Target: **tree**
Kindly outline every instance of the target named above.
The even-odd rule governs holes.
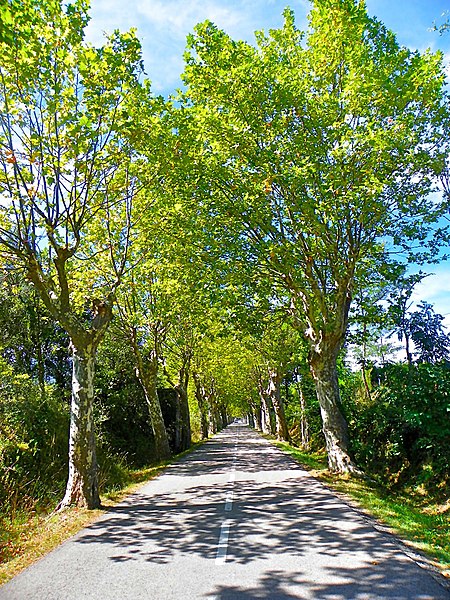
[[[184,79],[188,89],[184,110],[192,112],[193,164],[200,164],[203,174],[201,208],[215,223],[222,222],[224,235],[229,238],[234,231],[235,255],[245,256],[262,278],[269,278],[275,293],[289,297],[292,317],[309,342],[309,360],[321,409],[330,468],[335,471],[354,470],[348,451],[346,423],[341,412],[336,362],[346,334],[351,303],[355,288],[364,284],[364,278],[374,259],[386,260],[386,241],[405,245],[410,238],[424,238],[438,208],[427,195],[442,164],[446,146],[441,127],[446,114],[440,54],[412,52],[397,45],[394,35],[366,13],[364,3],[351,0],[314,0],[307,35],[296,29],[292,11],[285,11],[284,27],[266,34],[256,33],[257,47],[233,40],[209,21],[199,25],[189,40]]]
[[[92,412],[94,365],[96,350],[111,319],[114,295],[123,273],[132,219],[132,201],[136,191],[136,180],[132,171],[133,152],[128,140],[129,116],[134,100],[142,92],[138,79],[141,72],[140,45],[133,32],[112,34],[100,49],[83,43],[84,28],[88,21],[85,1],[79,0],[66,6],[59,0],[30,2],[13,3],[16,9],[12,14],[12,40],[0,44],[0,250],[24,272],[52,317],[69,335],[73,363],[71,420],[69,450],[69,475],[66,492],[61,507],[74,503],[92,508],[100,505]]]
[[[428,275],[419,270],[419,273],[408,275],[404,275],[398,278],[396,285],[390,294],[388,312],[389,317],[397,334],[399,341],[404,341],[407,361],[410,368],[413,363],[413,351],[411,347],[411,320],[408,312],[413,304],[411,297],[415,286],[424,279]]]
[[[418,304],[418,309],[411,314],[409,318],[409,330],[411,338],[414,344],[418,361],[434,364],[443,360],[448,360],[450,355],[450,336],[444,330],[442,323],[444,319],[442,315],[435,313],[432,305],[424,301]]]
[[[275,312],[259,316],[263,332],[259,336],[256,331],[247,335],[246,341],[253,356],[255,365],[254,370],[255,377],[261,400],[263,430],[268,433],[275,433],[279,440],[288,441],[290,438],[285,413],[285,408],[281,393],[281,385],[288,371],[292,366],[293,352],[294,348],[299,346],[298,336],[289,323],[282,320],[282,315]],[[273,427],[270,418],[270,411],[273,410],[275,427]]]
[[[388,337],[392,336],[392,322],[394,309],[396,322],[400,317],[401,307],[399,282],[404,282],[405,265],[389,262],[374,263],[372,272],[367,272],[364,286],[355,289],[350,315],[350,326],[346,341],[347,346],[349,347],[351,360],[356,361],[361,368],[362,381],[367,399],[370,400],[370,372],[368,368],[380,360],[384,363],[387,355],[392,354],[397,348],[391,343],[382,340],[384,336]],[[395,310],[392,303],[395,296]]]
[[[67,336],[54,322],[43,305],[36,291],[28,282],[24,281],[21,273],[11,272],[6,267],[4,280],[0,280],[0,346],[2,350],[2,355],[17,373],[27,373],[40,387],[42,400],[45,400],[47,386],[50,382],[55,383],[60,395],[65,395],[70,376],[67,354]]]
[[[169,442],[157,391],[159,364],[161,356],[161,346],[166,334],[167,325],[165,319],[166,315],[161,311],[161,295],[156,276],[152,271],[149,262],[144,259],[134,266],[131,276],[131,281],[118,293],[116,298],[121,330],[129,344],[133,354],[137,376],[144,392],[149,412],[150,422],[154,436],[156,456],[158,460],[165,460],[171,455]],[[140,247],[141,252],[146,252]]]

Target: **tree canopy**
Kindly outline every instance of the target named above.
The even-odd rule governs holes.
[[[196,141],[193,163],[200,161],[205,189],[200,205],[212,219],[222,221],[226,237],[232,229],[238,250],[271,285],[280,301],[287,303],[299,330],[303,332],[310,344],[310,363],[322,409],[331,467],[339,470],[350,468],[344,421],[340,412],[335,363],[347,332],[349,309],[356,289],[363,285],[376,261],[389,261],[388,247],[403,246],[424,238],[443,207],[429,197],[444,166],[447,149],[444,79],[440,54],[414,52],[398,46],[393,34],[375,19],[368,16],[364,5],[351,0],[331,3],[316,0],[311,11],[307,33],[296,29],[293,11],[286,10],[283,28],[256,34],[256,47],[241,41],[235,41],[209,21],[199,25],[189,40],[184,79],[187,86],[186,105],[190,110]]]
[[[98,413],[118,410],[113,392],[102,390],[99,410],[94,375],[98,347],[108,337],[97,368],[102,382],[113,376],[135,412],[157,459],[190,447],[192,431],[204,438],[226,425],[232,415],[246,415],[255,426],[288,441],[300,424],[302,445],[312,445],[307,418],[321,420],[330,469],[339,472],[357,472],[354,422],[347,423],[352,404],[347,395],[353,381],[343,365],[346,340],[361,345],[365,405],[372,401],[371,366],[366,346],[387,323],[415,344],[420,362],[435,363],[448,358],[448,340],[438,316],[426,302],[409,315],[410,279],[404,274],[409,261],[435,258],[448,233],[439,219],[448,211],[445,186],[449,151],[449,107],[441,53],[412,51],[399,45],[393,33],[368,14],[364,3],[353,0],[313,0],[306,31],[297,28],[293,11],[285,9],[283,27],[255,33],[255,44],[233,39],[210,21],[198,24],[188,40],[183,77],[185,89],[169,98],[155,97],[144,75],[140,44],[134,31],[113,31],[98,48],[83,40],[89,17],[86,1],[12,0],[1,8],[0,61],[0,255],[4,304],[0,321],[9,321],[0,340],[4,373],[13,382],[12,364],[37,385],[29,396],[60,400],[67,391],[67,365],[62,361],[52,367],[46,357],[63,343],[71,345],[72,377],[68,483],[61,507],[74,503],[92,508],[99,505],[95,426],[107,428]],[[23,320],[23,336],[11,333]],[[411,376],[414,354],[407,348]]]

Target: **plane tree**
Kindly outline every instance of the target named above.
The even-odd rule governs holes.
[[[125,342],[129,345],[133,357],[137,377],[143,389],[149,413],[149,418],[154,438],[156,457],[160,460],[166,460],[171,455],[167,433],[157,392],[161,355],[161,346],[165,338],[168,324],[167,319],[168,310],[167,299],[158,276],[158,270],[155,264],[155,255],[138,242],[148,240],[147,236],[141,235],[141,239],[134,245],[129,254],[131,266],[123,285],[116,293],[117,323]]]
[[[117,31],[105,39],[103,46],[96,48],[82,41],[88,20],[87,4],[82,0],[66,5],[59,0],[39,1],[12,2],[7,41],[0,42],[0,251],[31,282],[50,315],[69,334],[73,368],[68,483],[61,507],[75,504],[94,508],[100,504],[96,461],[93,410],[95,354],[112,316],[114,295],[123,275],[133,219],[133,202],[138,185],[133,169],[133,149],[129,142],[130,115],[137,98],[144,92],[138,79],[142,71],[140,45],[133,32],[121,33]]]
[[[228,256],[245,257],[259,277],[270,280],[275,293],[289,298],[292,319],[309,343],[309,362],[320,404],[330,469],[342,472],[356,470],[348,451],[347,427],[340,406],[336,361],[346,336],[350,307],[356,289],[364,284],[365,275],[375,260],[389,260],[388,249],[407,247],[410,240],[424,240],[440,209],[429,193],[443,165],[447,144],[445,133],[447,115],[441,54],[408,50],[399,46],[393,34],[374,18],[368,16],[364,3],[351,0],[314,0],[306,33],[296,27],[293,13],[286,9],[283,28],[256,34],[256,45],[235,41],[209,21],[198,25],[189,39],[184,76],[186,91],[182,112],[190,115],[192,169],[200,174],[196,191],[197,207],[215,226],[215,240],[219,229],[225,239],[234,241]]]

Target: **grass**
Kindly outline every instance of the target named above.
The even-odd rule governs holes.
[[[443,504],[428,496],[419,494],[403,493],[394,494],[386,489],[368,480],[333,474],[327,468],[326,454],[320,453],[306,453],[284,442],[274,442],[278,447],[288,453],[298,462],[305,467],[316,477],[334,490],[344,494],[356,502],[358,507],[375,518],[404,540],[407,545],[425,554],[446,578],[450,578],[450,506],[449,502]]]
[[[39,515],[32,511],[17,511],[13,518],[3,518],[0,514],[0,585],[5,583],[40,558],[85,527],[95,521],[109,509],[130,494],[134,493],[148,481],[154,478],[170,464],[174,463],[186,454],[198,447],[199,443],[195,443],[186,451],[169,460],[155,466],[127,471],[127,484],[123,487],[114,489],[101,496],[102,509],[92,510],[73,508],[57,513],[52,512],[56,504],[49,506]]]

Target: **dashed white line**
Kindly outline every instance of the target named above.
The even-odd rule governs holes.
[[[229,533],[231,522],[230,520],[227,520],[222,523],[221,528],[219,541],[217,549],[216,557],[215,562],[217,564],[223,564],[226,562],[228,545]]]
[[[225,511],[229,512],[232,510],[233,502],[233,491],[228,492],[228,493],[226,497],[225,506]]]

